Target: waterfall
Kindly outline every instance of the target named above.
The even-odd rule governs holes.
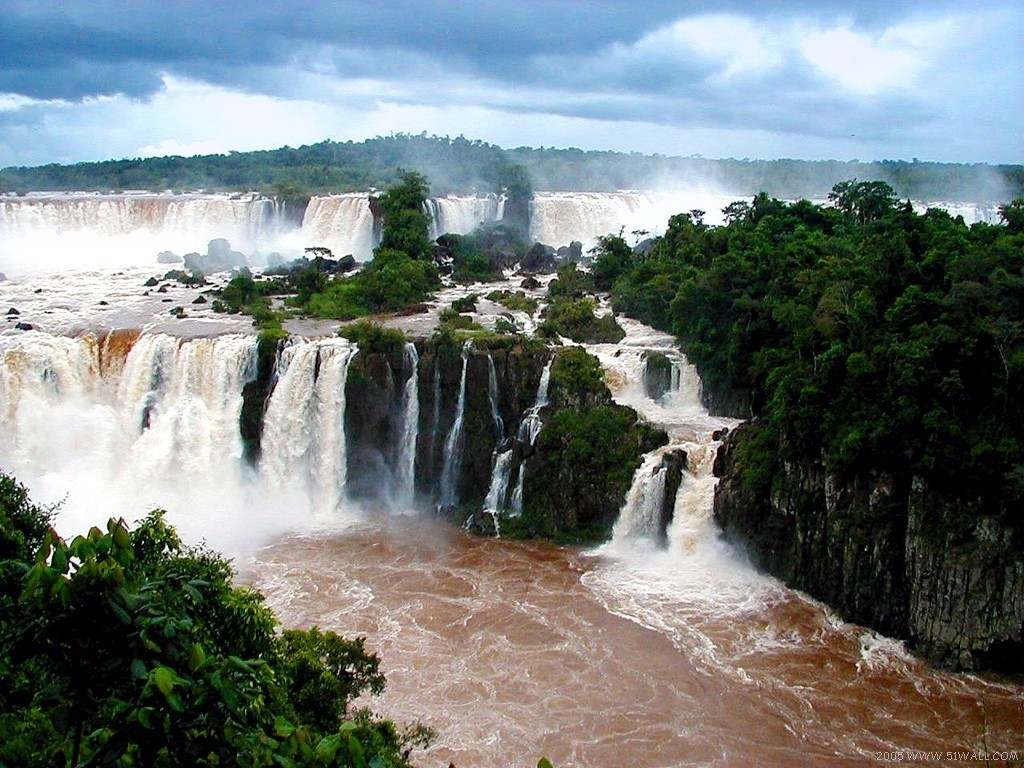
[[[705,222],[709,224],[724,224],[721,209],[735,200],[734,196],[692,191],[619,191],[615,192],[535,192],[531,205],[531,239],[557,247],[567,245],[574,240],[581,241],[585,251],[594,246],[599,236],[621,232],[629,240],[635,230],[655,235],[664,233],[669,219],[672,215],[695,209],[706,211]]]
[[[347,463],[345,433],[345,389],[349,365],[357,350],[356,346],[344,339],[325,339],[312,342],[299,342],[284,348],[279,361],[278,381],[268,401],[265,415],[260,472],[269,493],[294,492],[308,496],[315,511],[333,512],[341,503],[347,476]]]
[[[373,249],[377,244],[374,225],[374,217],[370,204],[369,193],[310,197],[302,222],[302,238],[307,245],[327,247],[338,257],[351,254],[359,261],[367,261],[372,257]]]
[[[714,440],[706,443],[688,445],[688,465],[683,475],[674,503],[672,520],[666,533],[670,551],[682,554],[692,553],[700,541],[706,538],[715,527],[712,517],[715,490],[719,481],[713,470],[718,450],[722,443]]]
[[[434,466],[434,461],[436,454],[435,448],[440,422],[441,390],[441,379],[440,356],[435,354],[433,370],[433,403],[430,438],[430,466]]]
[[[469,352],[472,345],[472,340],[466,340],[462,350],[462,367],[458,397],[454,421],[445,443],[444,450],[440,492],[440,502],[443,507],[453,506],[458,503],[458,491],[459,471],[461,467],[463,436],[463,425],[466,390],[466,383]]]
[[[429,235],[432,240],[446,233],[465,235],[470,233],[482,224],[501,220],[503,213],[503,199],[492,194],[485,196],[451,196],[432,198],[425,201],[424,208],[430,219]]]
[[[660,519],[665,501],[667,470],[663,465],[663,458],[667,448],[663,447],[651,452],[645,456],[640,466],[636,471],[628,494],[613,529],[613,541],[639,537],[657,537],[660,532]]]
[[[273,200],[256,195],[171,194],[139,193],[104,194],[84,193],[59,194],[43,193],[0,199],[0,272],[30,272],[153,264],[159,252],[169,250],[181,255],[190,252],[205,252],[210,239],[227,238],[235,248],[250,254],[288,248],[289,226]]]
[[[543,423],[540,418],[540,411],[549,404],[548,393],[550,382],[550,373],[553,360],[549,360],[543,369],[538,389],[537,397],[534,404],[527,412],[520,426],[517,438],[520,442],[532,447],[543,427]],[[520,462],[517,484],[513,493],[510,512],[514,516],[519,516],[522,511],[525,471],[525,462]]]
[[[141,337],[129,354],[122,380],[127,384],[144,382],[145,372],[138,370],[149,364],[151,388],[141,399],[144,404],[141,408],[138,397],[143,387],[137,385],[134,390],[119,387],[118,393],[125,396],[120,411],[144,416],[134,426],[141,431],[132,448],[132,465],[141,480],[166,478],[182,471],[185,477],[239,475],[242,470],[243,448],[238,426],[242,405],[242,388],[256,374],[256,341],[252,336],[232,335],[184,342],[168,337]]]
[[[489,377],[488,382],[488,395],[497,437],[492,457],[492,471],[488,491],[483,504],[483,510],[495,516],[496,531],[498,522],[497,515],[503,509],[512,467],[513,444],[504,445],[505,425],[500,415],[498,403],[498,387],[496,371],[492,356],[488,354]]]
[[[502,442],[505,436],[505,429],[504,422],[500,414],[499,403],[499,394],[497,378],[495,366],[492,356],[488,353],[488,396],[492,417],[495,427],[498,444]]]
[[[403,390],[401,431],[398,447],[396,466],[396,477],[397,485],[395,500],[403,510],[411,510],[413,505],[415,490],[416,449],[419,423],[418,380],[418,355],[414,344],[410,343],[405,344],[403,368],[410,371]]]

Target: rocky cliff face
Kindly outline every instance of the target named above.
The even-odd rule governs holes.
[[[498,444],[516,434],[523,416],[535,397],[543,369],[551,352],[542,346],[509,343],[483,348],[471,348],[467,357],[462,450],[456,487],[458,506],[479,507],[487,493],[491,475],[493,451]],[[429,343],[418,344],[420,355],[419,372],[420,426],[417,448],[416,484],[420,497],[426,499],[437,499],[443,467],[445,442],[456,418],[462,368],[462,350],[458,345]],[[490,368],[493,363],[495,373],[497,409],[501,424],[496,423],[490,401]]]
[[[757,566],[834,607],[844,618],[908,640],[916,650],[949,667],[964,669],[991,668],[1017,672],[1024,669],[1024,555],[1012,532],[991,519],[954,506],[930,490],[922,480],[874,473],[844,479],[826,472],[824,459],[782,465],[770,487],[753,479],[743,461],[744,448],[749,446],[758,427],[747,424],[734,432],[720,451],[715,470],[721,480],[715,500],[715,517],[727,538],[743,545]]]
[[[510,337],[466,348],[453,343],[418,342],[417,382],[419,421],[416,442],[415,487],[420,507],[440,504],[457,523],[467,522],[482,533],[494,532],[494,517],[482,509],[491,485],[497,450],[511,452],[507,478],[511,480],[498,507],[507,513],[522,471],[522,517],[502,515],[502,535],[537,536],[564,541],[593,541],[606,539],[620,509],[642,455],[665,442],[665,434],[642,423],[634,410],[613,404],[598,361],[577,347],[556,352],[551,375],[550,403],[539,412],[543,426],[533,445],[525,442],[519,426],[536,402],[544,369],[554,353],[541,343],[523,343]],[[348,496],[364,500],[386,502],[394,482],[398,442],[403,416],[400,397],[412,372],[400,349],[359,352],[349,366],[346,390],[346,443],[348,455]],[[465,387],[456,461],[446,457],[458,413],[464,365]],[[451,497],[444,501],[443,482],[447,466],[453,474]],[[674,479],[677,487],[683,460],[679,466]]]

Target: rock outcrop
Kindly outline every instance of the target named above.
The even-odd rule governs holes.
[[[770,483],[752,476],[744,462],[744,451],[755,450],[757,423],[734,430],[720,450],[715,470],[721,479],[715,499],[715,517],[727,538],[744,546],[755,565],[834,607],[844,618],[907,640],[919,652],[950,668],[1024,671],[1024,558],[1019,533],[976,510],[966,509],[933,491],[921,478],[903,478],[881,473],[842,477],[826,472],[826,457],[798,463],[782,462]]]

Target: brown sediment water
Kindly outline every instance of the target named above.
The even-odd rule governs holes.
[[[382,659],[389,683],[385,694],[369,705],[399,722],[420,722],[438,730],[438,742],[415,761],[421,766],[532,766],[544,755],[557,766],[738,766],[985,765],[984,759],[958,759],[954,752],[989,753],[991,765],[1006,765],[1007,753],[1024,747],[1024,690],[1011,682],[941,672],[908,654],[900,644],[839,620],[823,606],[754,572],[716,540],[689,556],[658,550],[609,548],[590,552],[538,544],[475,538],[431,520],[399,518],[322,537],[287,537],[263,550],[251,564],[250,577],[288,626],[314,626],[365,637]]]

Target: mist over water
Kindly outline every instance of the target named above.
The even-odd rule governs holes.
[[[121,269],[146,266],[168,270],[175,265],[156,264],[158,253],[205,253],[210,240],[223,237],[249,257],[250,266],[264,267],[273,253],[285,259],[301,257],[306,247],[328,247],[337,257],[350,254],[363,263],[371,258],[380,232],[369,203],[370,192],[311,197],[300,224],[282,206],[258,195],[148,194],[33,194],[22,197],[0,196],[0,272],[13,276],[50,273],[73,269]],[[536,192],[531,205],[530,239],[558,248],[580,240],[586,252],[605,234],[622,234],[630,244],[665,233],[670,216],[700,210],[707,225],[724,224],[722,208],[737,200],[750,200],[750,195],[728,193],[695,184],[641,191],[585,192]],[[444,233],[469,234],[479,225],[501,221],[504,209],[503,196],[452,196],[430,198],[426,205],[433,239]],[[940,207],[963,217],[966,223],[999,221],[996,204],[941,202],[915,202],[915,208]]]

